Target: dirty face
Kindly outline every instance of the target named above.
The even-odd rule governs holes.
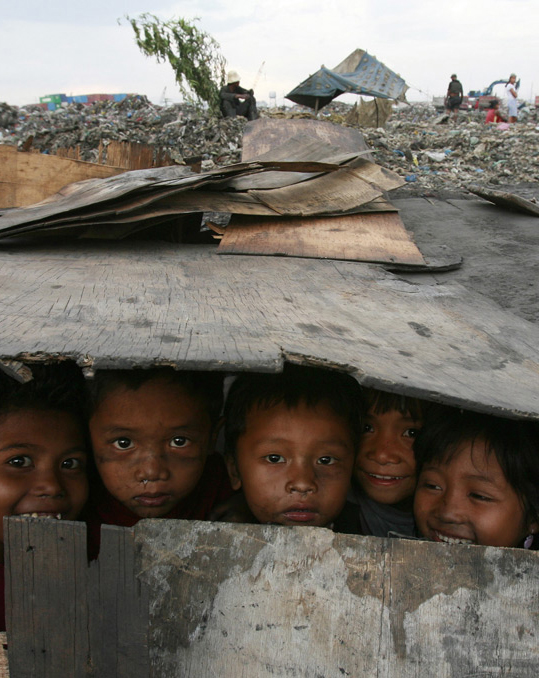
[[[85,503],[88,495],[86,471],[87,454],[83,433],[79,423],[70,414],[57,411],[43,411],[28,409],[6,414],[0,417],[0,536],[3,544],[3,516],[24,515],[53,519],[76,520]]]
[[[266,409],[253,408],[247,416],[245,433],[238,438],[236,460],[227,462],[233,489],[242,488],[250,509],[259,522],[284,525],[328,526],[339,514],[344,506],[353,468],[355,452],[350,427],[344,418],[338,415],[325,402],[311,408],[302,403],[290,409],[284,403]]]
[[[366,495],[375,501],[384,504],[398,505],[404,502],[403,508],[411,508],[412,499],[416,482],[413,442],[422,425],[421,421],[415,420],[408,414],[402,414],[397,409],[379,414],[371,408],[367,414],[354,471],[355,478]]]
[[[90,430],[96,465],[106,489],[127,508],[141,518],[159,518],[168,513],[195,488],[202,474],[208,450],[212,441],[210,417],[203,402],[189,393],[181,386],[162,379],[154,379],[133,390],[123,387],[115,389],[104,397],[90,420]]]
[[[487,453],[484,441],[468,441],[462,445],[448,463],[428,464],[423,468],[418,481],[414,505],[414,513],[418,529],[424,537],[437,542],[513,547],[519,546],[527,535],[538,531],[539,526],[526,520],[526,512],[521,499],[515,490],[507,481],[494,453]]]

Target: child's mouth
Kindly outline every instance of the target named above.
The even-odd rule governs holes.
[[[432,534],[432,540],[435,541],[450,544],[460,544],[469,545],[475,543],[473,540],[460,537],[455,537],[443,534],[433,529]]]
[[[60,513],[48,512],[39,511],[41,512],[36,512],[17,514],[21,517],[38,518],[46,518],[51,519],[60,520],[64,519],[64,514]]]
[[[153,494],[142,494],[135,497],[135,501],[140,505],[148,507],[160,507],[164,505],[169,499],[171,495],[164,493],[155,493]]]
[[[391,485],[396,484],[406,479],[406,476],[395,476],[376,474],[364,471],[370,482],[375,485]]]
[[[301,523],[313,521],[317,516],[317,512],[311,509],[295,508],[291,508],[283,513],[286,519],[295,522],[299,522]]]

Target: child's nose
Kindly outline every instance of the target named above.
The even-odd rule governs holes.
[[[145,454],[138,460],[135,474],[137,482],[142,482],[146,481],[151,482],[168,479],[169,475],[169,469],[163,454],[149,452]]]
[[[463,522],[463,508],[462,501],[457,490],[449,488],[441,495],[435,509],[438,519],[447,523],[458,523]]]
[[[385,464],[398,463],[400,459],[398,452],[395,448],[394,436],[381,432],[372,436],[364,443],[367,448],[367,452],[366,456],[370,459],[380,464]]]
[[[316,478],[314,470],[311,465],[295,465],[293,464],[290,469],[288,478],[287,487],[288,492],[294,492],[303,494],[316,491]]]
[[[49,469],[47,470],[42,470],[36,473],[32,490],[33,494],[37,496],[54,497],[64,496],[66,493],[58,474],[54,469]]]

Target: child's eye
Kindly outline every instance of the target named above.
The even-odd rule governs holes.
[[[336,460],[334,457],[328,456],[323,456],[318,459],[317,463],[323,465],[330,465],[335,464]]]
[[[472,498],[480,501],[489,502],[493,501],[491,497],[489,497],[476,493],[471,492],[469,496]]]
[[[32,460],[30,456],[24,455],[19,455],[10,459],[6,462],[13,467],[18,468],[28,468],[32,466]]]
[[[117,449],[124,450],[130,449],[133,445],[132,440],[126,437],[121,437],[113,441],[113,446],[117,448]]]
[[[433,482],[425,481],[424,480],[421,484],[421,488],[422,487],[429,490],[441,490],[440,486]]]
[[[274,464],[286,462],[283,456],[276,454],[271,454],[264,457],[270,464]]]
[[[70,458],[62,461],[61,466],[62,469],[75,470],[79,470],[84,468],[85,464],[82,459],[74,458]]]
[[[419,428],[409,428],[404,431],[403,434],[404,437],[416,438],[420,430]]]
[[[363,425],[363,429],[362,432],[365,433],[370,433],[374,431],[373,425],[366,423]]]
[[[188,444],[189,440],[187,437],[181,436],[176,436],[171,439],[170,443],[171,447],[176,448],[180,448],[184,447]]]

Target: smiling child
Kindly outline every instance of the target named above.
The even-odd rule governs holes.
[[[385,392],[374,389],[363,389],[367,409],[354,470],[353,491],[350,498],[359,505],[359,517],[362,533],[387,538],[389,531],[409,536],[415,536],[415,528],[412,510],[416,479],[415,460],[413,446],[415,438],[422,426],[425,414],[430,404],[418,399]]]
[[[4,548],[3,517],[19,515],[45,519],[76,520],[88,497],[88,483],[86,474],[87,440],[82,403],[83,381],[80,371],[73,363],[55,365],[32,365],[33,379],[22,384],[0,372],[0,535],[1,563],[0,571],[1,599],[0,620],[4,631]]]
[[[539,465],[537,428],[534,424],[450,409],[433,419],[419,435],[415,445],[419,476],[414,505],[414,511],[418,528],[422,536],[430,540],[452,544],[471,544],[531,548],[539,530]]]
[[[231,491],[224,463],[219,455],[209,453],[213,449],[215,428],[222,402],[222,376],[215,373],[180,372],[169,368],[98,371],[90,388],[91,412],[89,424],[95,463],[103,485],[92,494],[87,520],[91,534],[90,549],[93,556],[99,540],[100,524],[132,526],[142,518],[165,518],[206,519],[214,504],[227,498]]]
[[[242,489],[249,508],[256,522],[292,526],[331,526],[344,508],[352,474],[361,423],[362,403],[358,384],[351,376],[322,369],[286,365],[282,374],[246,374],[238,377],[231,387],[225,408],[225,450],[231,483],[234,489]]]

